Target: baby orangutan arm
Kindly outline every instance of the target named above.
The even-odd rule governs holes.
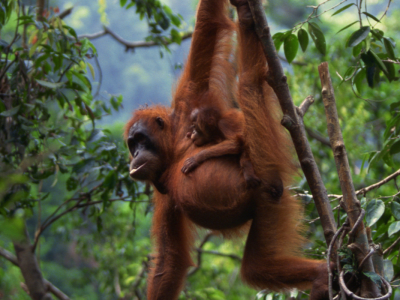
[[[199,152],[193,156],[186,159],[183,166],[181,170],[185,175],[192,171],[200,165],[205,161],[211,158],[219,157],[224,155],[233,154],[239,154],[242,148],[239,142],[235,139],[225,140],[217,144],[203,150]]]

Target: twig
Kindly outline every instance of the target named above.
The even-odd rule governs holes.
[[[61,291],[50,282],[48,280],[44,279],[45,283],[47,286],[49,291],[60,300],[70,300],[70,298]],[[18,267],[19,267],[18,261],[16,257],[10,252],[0,247],[0,256],[1,256],[5,258],[13,264]]]
[[[380,21],[386,16],[392,1],[393,0],[389,0],[388,3],[387,7],[386,7],[385,11],[379,20]],[[376,27],[376,24],[375,25]]]
[[[205,244],[213,235],[213,233],[212,232],[208,232],[203,239],[200,244],[198,248],[196,248],[197,254],[197,263],[196,267],[191,270],[188,274],[187,276],[191,276],[195,273],[197,272],[201,265],[202,261],[202,252],[200,251]]]
[[[310,95],[306,97],[306,98],[301,104],[298,108],[299,108],[299,112],[301,117],[303,118],[305,114],[309,108],[315,101],[312,95]]]
[[[332,272],[330,263],[330,259],[332,254],[332,249],[336,242],[336,240],[339,235],[344,230],[344,226],[343,226],[341,227],[340,227],[333,237],[327,251],[327,261],[328,279],[328,289],[329,299],[331,300],[333,299],[332,290]]]
[[[399,176],[400,174],[400,170],[399,170],[394,173],[393,173],[384,179],[376,183],[364,188],[360,189],[355,192],[356,195],[360,195],[360,194],[364,195],[372,190],[376,189],[385,184],[391,180]],[[332,194],[328,194],[329,199],[330,198],[336,198],[330,201],[342,200],[343,196],[343,195]],[[400,192],[399,192],[395,194],[394,195],[381,197],[379,198],[392,198],[397,196],[400,195]],[[299,193],[296,195],[301,196],[306,196],[306,194]],[[311,195],[307,194],[308,197],[314,197]]]
[[[300,28],[306,23],[310,21],[312,19],[317,18],[329,11],[332,10],[342,4],[348,0],[344,0],[330,8],[317,15],[314,15],[318,10],[321,6],[330,1],[331,0],[327,0],[321,3],[316,6],[308,6],[309,8],[313,8],[313,9],[312,13],[308,16],[306,20],[297,24],[296,24],[295,28],[296,27],[300,26]]]
[[[357,4],[358,1],[356,1],[356,5],[357,7],[359,16],[360,28],[364,25],[362,23],[361,8],[362,10],[361,3],[362,5],[362,0],[359,0],[359,4],[358,2]]]
[[[137,293],[137,288],[138,288],[141,281],[144,277],[149,268],[148,262],[147,261],[143,261],[142,264],[142,268],[138,275],[136,275],[135,282],[133,284],[133,289],[135,292],[136,295]],[[150,260],[150,258],[147,259]]]
[[[400,170],[399,170],[395,172],[382,180],[376,183],[365,188],[359,189],[361,190],[356,191],[356,195],[363,194],[365,194],[371,190],[372,190],[379,187],[393,179],[400,175]]]
[[[202,253],[215,255],[225,257],[227,257],[238,261],[242,261],[241,257],[237,256],[239,255],[231,254],[227,254],[219,252],[214,250],[210,250],[196,249],[198,251]]]
[[[308,135],[312,138],[313,138],[318,141],[322,143],[323,145],[331,147],[330,146],[330,144],[329,139],[328,139],[324,137],[318,132],[306,126],[305,125],[305,129]]]
[[[309,221],[308,220],[308,224],[311,224],[318,220],[320,220],[320,217],[318,217],[316,218]],[[340,205],[335,206],[337,207],[332,208],[332,211],[334,211],[340,208]]]
[[[400,241],[400,237],[398,238],[397,238],[395,242],[385,250],[383,251],[383,255],[384,255],[391,252],[391,251]]]
[[[106,35],[109,35],[115,40],[126,47],[126,50],[144,47],[150,47],[154,46],[159,45],[157,42],[153,41],[143,41],[131,42],[126,40],[119,36],[110,29],[109,28],[104,26],[102,31],[92,34],[81,35],[77,38],[80,39],[86,38],[89,39],[89,40],[99,38]],[[186,39],[188,39],[192,37],[193,32],[190,32],[183,34],[181,38],[182,41]],[[168,45],[172,43],[173,42],[165,40],[161,42],[164,45]]]
[[[307,64],[308,63],[296,61],[292,61],[290,64],[302,66],[306,66]],[[288,62],[286,58],[283,56],[278,54],[279,58],[283,61]]]

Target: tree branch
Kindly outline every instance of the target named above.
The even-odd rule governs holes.
[[[44,280],[44,281],[47,286],[49,291],[60,300],[70,300],[70,298],[61,291],[50,282],[45,279]],[[16,266],[19,267],[18,261],[16,257],[10,252],[0,247],[0,256],[4,257],[6,259]]]
[[[400,242],[400,237],[398,238],[397,238],[395,242],[385,250],[383,251],[383,255],[390,253],[393,248]]]
[[[30,297],[34,300],[52,300],[51,295],[47,293],[48,288],[47,288],[37,261],[36,256],[32,248],[26,228],[24,228],[22,237],[18,240],[13,242],[14,248],[16,253],[18,265],[24,278],[25,283],[28,289]]]
[[[349,219],[350,225],[355,234],[355,242],[352,250],[356,255],[359,265],[363,265],[362,271],[366,272],[374,272],[374,269],[371,258],[366,256],[369,251],[369,244],[364,225],[362,222],[358,222],[361,212],[361,208],[360,203],[356,196],[352,179],[347,155],[339,123],[333,86],[330,75],[327,61],[319,65],[318,69],[320,76],[322,91],[322,96],[324,104],[327,122],[328,133],[335,160],[346,211]],[[368,277],[364,276],[361,282],[361,296],[368,298],[381,296],[379,289]]]
[[[368,192],[381,186],[393,179],[400,175],[400,170],[399,170],[394,173],[390,175],[384,179],[376,183],[365,188],[363,188],[357,191],[356,194],[357,195],[361,194],[365,194]]]
[[[77,38],[80,39],[86,38],[90,40],[102,37],[106,35],[109,35],[115,40],[119,43],[125,46],[127,51],[128,50],[138,48],[146,47],[150,47],[159,45],[157,42],[153,41],[143,41],[131,42],[126,40],[119,36],[110,29],[108,27],[104,26],[102,31],[93,34],[89,34],[81,35]],[[182,41],[188,39],[192,37],[193,32],[187,32],[182,35],[181,39]],[[164,45],[168,45],[172,43],[171,41],[167,41],[165,40],[161,43]]]
[[[306,126],[305,125],[305,129],[308,135],[312,138],[320,142],[324,145],[330,147],[330,144],[329,139],[328,139],[324,137],[318,132]]]

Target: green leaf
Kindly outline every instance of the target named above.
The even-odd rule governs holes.
[[[104,137],[105,137],[105,135],[103,131],[99,129],[94,129],[91,134],[87,141],[88,143],[92,143],[97,141]]]
[[[19,109],[20,109],[20,105],[17,106],[9,110],[5,111],[1,113],[0,112],[0,116],[6,117],[10,117],[18,113]]]
[[[290,34],[289,36],[285,38],[284,45],[284,50],[285,56],[288,62],[291,63],[295,57],[297,53],[299,44],[297,37],[293,34]]]
[[[394,201],[391,204],[391,211],[394,217],[398,220],[400,220],[400,204]]]
[[[333,16],[338,14],[342,12],[352,6],[356,4],[352,3],[350,4],[349,4],[341,8],[331,15]]]
[[[389,58],[395,60],[396,58],[395,56],[393,47],[391,41],[387,38],[383,38],[385,48]]]
[[[369,17],[378,22],[380,22],[380,20],[376,18],[376,17],[371,14],[367,12],[363,12],[363,14]]]
[[[363,46],[361,42],[360,44],[359,44],[354,47],[353,48],[353,56],[356,57],[360,54]]]
[[[127,1],[128,0],[120,0],[120,6],[123,7],[126,5]]]
[[[374,224],[380,219],[384,212],[385,208],[385,206],[382,200],[373,199],[367,204],[366,209],[366,221],[368,226],[370,227]]]
[[[37,83],[41,85],[42,86],[52,89],[56,89],[60,88],[65,84],[64,82],[56,83],[45,81],[37,79],[36,78]]]
[[[384,36],[384,32],[378,29],[373,29],[372,31],[371,29],[371,33],[377,40],[381,41],[383,36]]]
[[[353,266],[349,264],[345,264],[343,267],[343,269],[345,272],[346,275],[348,272],[354,272],[354,270]]]
[[[313,22],[309,22],[308,30],[319,52],[324,55],[326,54],[326,43],[324,35],[317,24]]]
[[[359,22],[357,21],[356,21],[352,23],[348,25],[347,25],[338,31],[337,33],[341,33],[339,32],[343,31],[348,28],[357,23]]]
[[[95,79],[95,72],[93,66],[89,63],[87,61],[87,66],[88,66],[91,73],[93,79]]]
[[[309,41],[309,37],[307,31],[302,28],[298,31],[298,33],[297,34],[300,45],[303,52],[305,52],[307,48]]]
[[[400,152],[400,140],[396,141],[391,147],[390,150],[390,154],[392,155],[396,154]]]
[[[274,43],[276,51],[278,52],[283,42],[283,38],[285,34],[281,32],[277,32],[279,33],[274,34],[272,38],[273,38]]]
[[[353,83],[356,87],[358,92],[361,94],[362,92],[363,87],[362,82],[365,77],[366,77],[366,71],[364,67],[363,69],[359,69],[354,77],[353,82]]]
[[[380,287],[381,287],[382,282],[380,276],[374,272],[363,272],[363,274],[369,278],[376,284]]]
[[[393,81],[396,77],[395,68],[393,63],[387,62],[383,62],[387,70],[387,73],[384,73],[387,78],[389,81],[389,82]]]
[[[357,45],[363,41],[368,35],[370,31],[370,27],[369,26],[365,26],[356,31],[352,34],[347,42],[347,47],[353,47]]]
[[[368,52],[372,54],[372,57],[375,61],[380,69],[386,73],[388,72],[388,71],[386,67],[382,61],[371,48]]]
[[[66,182],[66,187],[68,191],[70,191],[75,190],[78,186],[79,182],[75,177],[71,176],[71,178],[70,176]]]
[[[397,221],[391,224],[390,225],[388,231],[388,235],[389,237],[400,230],[400,221]]]
[[[89,158],[79,161],[73,168],[73,172],[77,173],[78,174],[85,173],[89,173],[95,163],[95,159],[93,158]]]

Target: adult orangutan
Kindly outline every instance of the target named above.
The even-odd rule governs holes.
[[[262,289],[281,290],[291,288],[312,288],[310,300],[327,299],[327,270],[325,262],[303,258],[299,253],[299,249],[304,241],[301,235],[301,205],[284,189],[279,201],[274,201],[276,186],[287,186],[295,170],[287,135],[280,123],[280,110],[274,93],[264,80],[267,68],[265,58],[255,30],[250,10],[246,0],[230,0],[238,11],[239,25],[237,29],[227,15],[227,0],[201,0],[198,10],[196,23],[189,57],[175,91],[172,108],[157,106],[136,111],[126,127],[125,135],[131,155],[130,174],[133,179],[150,182],[155,188],[153,226],[152,230],[156,246],[156,259],[148,280],[148,300],[177,299],[185,278],[188,267],[193,265],[189,252],[192,246],[192,224],[229,234],[239,232],[239,228],[251,223],[243,256],[241,272],[242,279],[251,286]],[[244,118],[244,135],[250,160],[261,183],[255,188],[248,189],[240,165],[240,155],[227,155],[206,160],[190,173],[184,174],[181,170],[186,159],[211,146],[207,145],[197,147],[187,135],[191,127],[190,115],[193,110],[205,107],[214,107],[223,113],[233,108],[236,86],[238,99]],[[235,69],[232,64],[233,43],[232,34],[238,30],[238,46],[239,82],[237,87]]]

